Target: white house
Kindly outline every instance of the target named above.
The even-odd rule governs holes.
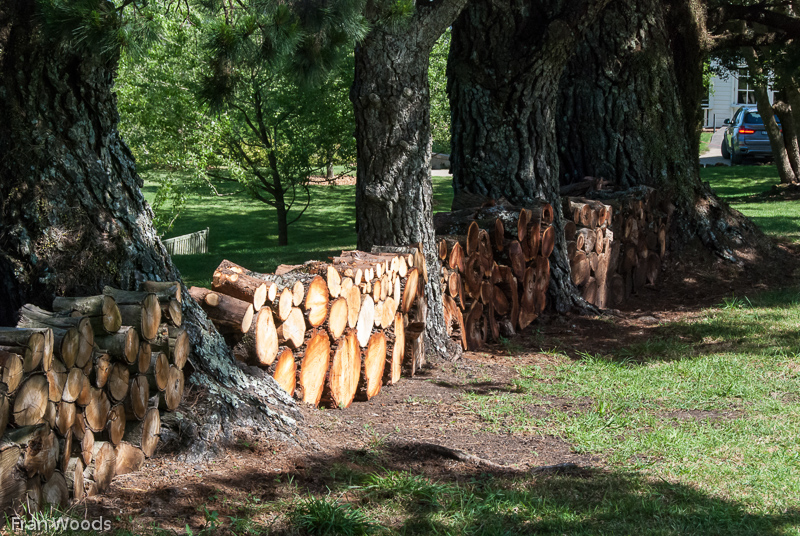
[[[738,108],[743,105],[756,105],[753,85],[749,78],[747,68],[740,68],[737,73],[731,73],[725,78],[716,75],[711,78],[709,93],[707,100],[703,102],[704,120],[704,127],[711,128],[724,126],[724,119],[731,119]],[[774,91],[769,91],[770,102],[774,102]]]

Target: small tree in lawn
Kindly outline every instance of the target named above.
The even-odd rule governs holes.
[[[336,68],[363,30],[357,2],[342,0],[326,3],[268,4],[254,0],[234,6],[227,5],[211,12],[215,18],[204,31],[208,74],[200,80],[198,97],[214,111],[225,111],[230,124],[222,139],[230,173],[226,178],[240,182],[252,197],[276,209],[279,245],[288,245],[288,227],[303,215],[311,200],[309,185],[312,176],[324,174],[334,154],[344,161],[354,160],[353,121],[346,93],[351,81],[345,70]]]

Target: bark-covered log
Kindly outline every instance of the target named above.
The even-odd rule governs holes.
[[[112,297],[104,295],[98,295],[86,297],[57,297],[53,300],[52,309],[54,312],[77,313],[82,316],[88,317],[92,323],[93,330],[98,333],[114,333],[121,327],[122,323],[121,315],[116,303]]]
[[[0,382],[6,385],[6,393],[12,394],[16,391],[23,378],[23,357],[18,354],[0,350]]]
[[[251,303],[253,306],[254,310],[259,310],[266,302],[268,295],[268,286],[266,282],[248,274],[246,269],[227,260],[223,260],[213,274],[212,286],[212,290]]]
[[[258,312],[249,330],[235,345],[233,350],[236,357],[250,365],[267,367],[273,363],[278,353],[278,337],[272,310],[269,306],[263,306]]]
[[[35,425],[24,425],[5,434],[0,441],[0,452],[12,446],[18,448],[20,455],[19,464],[29,478],[39,475],[46,479],[52,475],[56,467],[59,453],[59,444],[53,431],[45,423]]]
[[[13,353],[21,356],[23,360],[23,369],[26,373],[39,369],[48,354],[51,361],[55,343],[53,331],[49,328],[43,328],[38,324],[27,329],[7,328],[0,328],[0,347],[2,351]]]

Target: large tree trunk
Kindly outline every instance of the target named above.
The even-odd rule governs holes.
[[[559,116],[565,118],[558,131],[562,181],[568,183],[588,176],[608,178],[618,190],[643,185],[661,189],[671,197],[676,206],[671,231],[677,239],[673,243],[686,244],[697,238],[709,249],[729,260],[736,259],[733,250],[745,244],[747,236],[754,237],[755,228],[748,220],[722,202],[700,181],[697,148],[699,144],[703,50],[701,43],[702,29],[695,0],[683,0],[630,2],[614,0],[591,27],[561,80]]]
[[[152,212],[140,192],[141,183],[130,152],[118,135],[115,95],[112,91],[117,55],[102,55],[48,40],[40,29],[34,2],[8,1],[0,12],[0,162],[0,285],[4,292],[0,307],[0,325],[13,325],[18,307],[27,302],[50,308],[54,296],[99,294],[106,284],[130,290],[143,280],[172,280],[180,277],[152,226]],[[290,439],[296,434],[299,415],[292,400],[270,378],[258,379],[241,372],[224,343],[193,300],[185,300],[183,318],[193,346],[191,385],[204,395],[192,414],[175,413],[172,423],[180,429],[176,435],[191,443],[193,453],[202,453],[210,445],[232,438],[238,431],[259,431],[277,439]]]
[[[454,19],[467,0],[443,0],[430,6],[418,5],[412,18],[399,25],[379,21],[385,13],[367,12],[376,26],[357,48],[355,56],[355,77],[351,92],[356,122],[357,159],[356,220],[359,249],[368,251],[375,245],[398,246],[422,242],[429,274],[440,273],[432,220],[432,190],[430,173],[431,135],[429,106],[428,65],[430,52],[437,39]],[[426,325],[427,348],[441,356],[448,353],[440,286],[432,279],[425,287],[428,306]]]
[[[587,24],[592,21],[608,0],[545,0],[539,1],[505,0],[498,2],[479,0],[469,4],[454,25],[448,68],[448,83],[452,120],[452,142],[451,165],[455,195],[454,206],[462,198],[476,194],[495,199],[504,197],[516,205],[524,205],[538,198],[549,202],[556,211],[556,245],[552,258],[550,295],[557,310],[565,311],[574,307],[585,308],[586,304],[571,282],[559,195],[557,141],[555,136],[558,86],[563,70]]]

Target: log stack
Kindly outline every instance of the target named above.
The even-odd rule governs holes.
[[[140,291],[130,292],[107,287],[100,296],[55,298],[51,312],[29,304],[22,307],[17,328],[0,328],[0,486],[0,508],[4,513],[19,512],[23,505],[33,512],[48,504],[66,506],[71,498],[77,500],[105,491],[115,475],[138,470],[158,446],[161,410],[172,411],[178,407],[184,390],[184,368],[189,354],[189,340],[182,328],[180,285],[173,283],[146,282]]]
[[[274,275],[257,273],[224,259],[213,275],[211,289],[192,287],[188,292],[201,306],[230,344],[237,359],[249,365],[269,370],[277,382],[290,394],[309,404],[345,408],[357,399],[367,400],[377,395],[383,385],[395,383],[400,380],[403,363],[407,355],[413,374],[424,356],[422,345],[426,308],[423,287],[427,274],[424,259],[418,248],[410,247],[391,252],[373,252],[345,251],[327,263],[316,261],[297,266],[281,266]]]
[[[638,187],[624,192],[596,192],[597,199],[567,197],[563,198],[565,229],[573,281],[581,290],[585,299],[601,308],[617,306],[630,296],[637,293],[646,286],[655,287],[659,277],[664,256],[667,250],[667,230],[674,207],[669,200],[657,190],[646,187]]]
[[[466,350],[478,350],[486,341],[498,341],[501,336],[508,337],[525,328],[542,313],[546,304],[546,293],[550,279],[549,257],[555,245],[554,215],[552,205],[543,202],[527,207],[520,207],[502,203],[435,214],[434,221],[443,268],[440,280],[442,287],[446,321],[449,332],[458,337]]]

